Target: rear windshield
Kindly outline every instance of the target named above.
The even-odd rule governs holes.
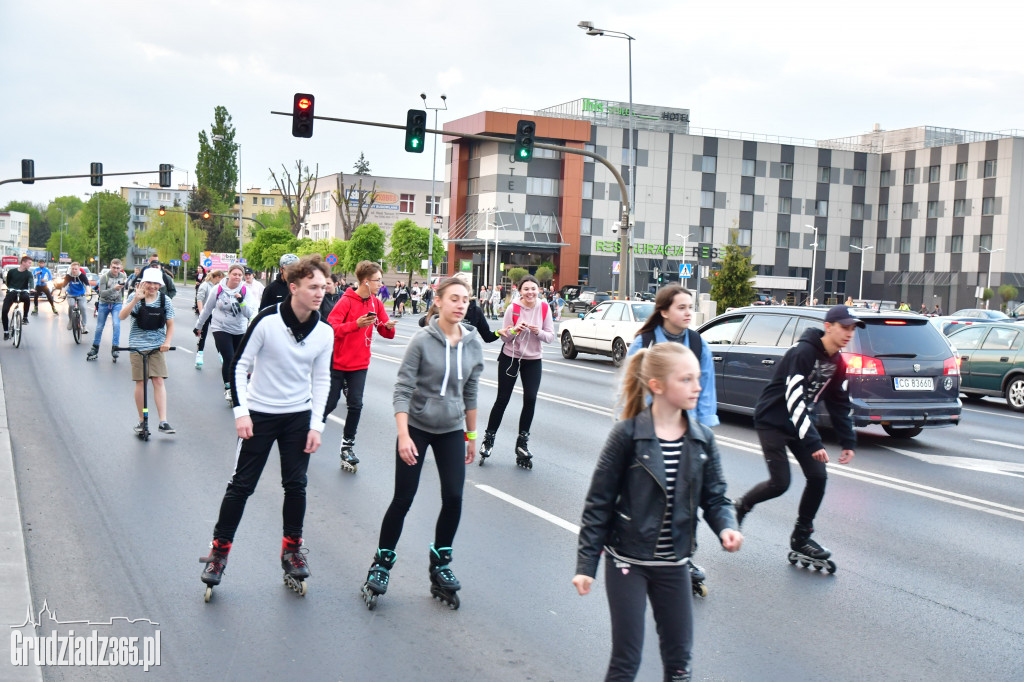
[[[902,357],[929,360],[945,359],[951,355],[951,350],[939,331],[923,319],[899,319],[906,324],[887,324],[885,319],[865,319],[866,328],[858,330],[848,350],[877,357]],[[892,323],[897,320],[887,320]]]

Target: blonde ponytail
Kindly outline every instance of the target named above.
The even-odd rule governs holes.
[[[648,407],[646,397],[650,393],[649,382],[654,379],[664,382],[670,372],[680,360],[688,356],[696,358],[691,350],[680,343],[658,343],[649,348],[642,348],[629,359],[623,374],[619,402],[622,407],[621,419],[631,419]]]

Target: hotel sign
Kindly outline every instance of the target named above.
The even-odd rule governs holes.
[[[636,126],[648,129],[686,133],[688,129],[690,120],[690,110],[646,105],[634,103],[632,107],[632,111]],[[583,114],[586,117],[613,119],[625,119],[615,121],[616,124],[628,125],[628,120],[630,116],[630,107],[628,103],[594,99],[584,98],[580,101]]]
[[[634,246],[634,256],[650,256],[683,257],[689,258],[698,257],[702,259],[715,259],[719,257],[719,250],[708,244],[692,244],[687,246],[684,254],[684,247],[680,245],[637,242]],[[620,253],[620,241],[614,241],[596,240],[593,242],[595,251],[609,253]]]

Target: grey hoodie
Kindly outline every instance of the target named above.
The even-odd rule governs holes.
[[[462,339],[453,347],[439,327],[436,318],[414,336],[407,349],[398,373],[393,395],[394,413],[407,413],[410,426],[431,433],[445,433],[463,428],[465,411],[477,408],[478,378],[483,369],[482,343],[476,330],[468,325],[461,325]]]

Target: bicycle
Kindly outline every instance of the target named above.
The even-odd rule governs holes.
[[[25,299],[31,303],[31,296],[32,290],[18,289],[8,289],[8,291],[18,294],[17,298],[11,308],[12,312],[9,323],[10,338],[15,348],[19,348],[21,343],[23,326],[22,297],[24,294]]]
[[[151,434],[148,425],[148,387],[149,377],[148,373],[149,361],[149,357],[153,354],[160,351],[159,348],[143,350],[132,347],[124,347],[116,346],[111,349],[114,351],[125,351],[138,353],[142,359],[143,367],[143,404],[141,428],[136,432],[136,436],[141,440],[148,441]],[[174,351],[177,347],[171,346],[167,351]]]
[[[83,325],[82,314],[80,309],[81,305],[71,305],[69,302],[69,314],[71,322],[71,330],[76,344],[80,344],[81,340]]]

